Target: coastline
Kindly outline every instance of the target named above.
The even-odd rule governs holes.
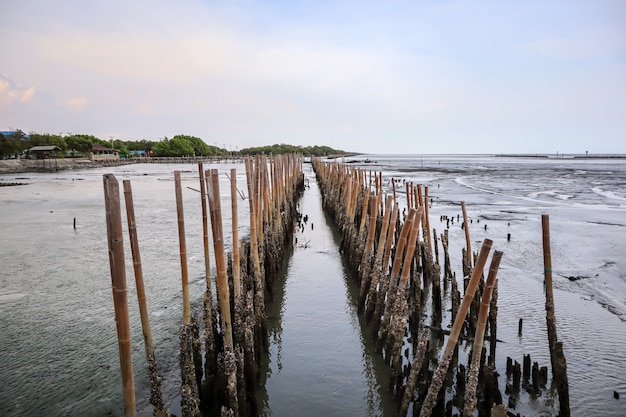
[[[96,161],[84,158],[75,158],[71,159],[41,159],[37,160],[29,159],[18,159],[0,160],[0,174],[11,174],[29,172],[54,172],[64,170],[73,170],[98,168],[108,166],[116,166],[134,163],[132,160],[118,160]]]

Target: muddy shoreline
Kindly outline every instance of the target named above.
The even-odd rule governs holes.
[[[70,170],[89,169],[110,166],[120,166],[135,163],[131,160],[93,161],[88,159],[78,158],[73,159],[20,159],[0,160],[0,174],[9,174],[31,172],[55,172],[63,170]]]

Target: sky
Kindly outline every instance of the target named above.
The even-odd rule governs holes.
[[[91,134],[104,139],[157,140],[179,134],[201,137],[206,143],[232,150],[281,143],[305,146],[324,145],[341,150],[368,153],[626,153],[626,0],[592,0],[458,1],[442,0],[382,1],[318,0],[314,1],[92,0],[2,0],[0,7],[0,130],[61,134]]]

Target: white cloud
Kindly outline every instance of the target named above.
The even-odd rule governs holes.
[[[26,88],[16,84],[5,74],[0,74],[0,103],[7,105],[15,101],[25,103],[31,101],[35,93],[35,88],[32,86]]]
[[[64,107],[71,109],[72,111],[79,112],[83,111],[88,106],[88,102],[87,98],[83,97],[77,97],[73,98],[70,98],[65,100],[60,103],[61,106]]]

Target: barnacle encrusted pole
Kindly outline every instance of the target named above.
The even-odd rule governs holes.
[[[103,178],[109,257],[115,315],[118,339],[124,403],[125,417],[136,417],[136,404],[134,386],[129,315],[128,308],[123,239],[119,184],[114,175],[106,173]]]
[[[548,338],[553,375],[556,382],[559,396],[559,409],[561,417],[569,417],[570,413],[569,402],[569,390],[565,357],[563,353],[562,343],[558,341],[554,308],[554,301],[552,277],[552,265],[550,239],[549,214],[542,214],[542,237],[543,247],[545,295],[546,299],[545,306]]]
[[[404,255],[402,271],[396,292],[397,292],[396,299],[393,306],[389,335],[387,354],[392,370],[390,381],[390,387],[395,387],[396,392],[399,392],[401,387],[401,360],[402,340],[404,336],[409,314],[408,310],[409,286],[409,278],[414,252],[416,247],[420,224],[422,218],[423,206],[416,209],[411,208],[409,216],[413,216],[414,221],[409,236],[406,251]]]
[[[181,174],[179,170],[174,172],[179,241],[179,253],[181,265],[183,305],[183,323],[179,331],[180,349],[181,393],[181,406],[183,417],[196,417],[200,416],[199,394],[194,360],[193,345],[194,330],[192,325],[188,278],[188,272],[183,201],[182,197]]]
[[[457,316],[455,320],[443,354],[432,380],[426,397],[423,402],[420,412],[420,417],[430,417],[440,391],[443,385],[452,356],[458,341],[458,338],[470,305],[473,299],[493,242],[486,238],[483,242],[474,270],[467,288]]]
[[[217,273],[216,280],[219,310],[224,350],[222,358],[226,380],[228,403],[229,408],[238,416],[237,376],[236,375],[237,370],[233,339],[229,291],[223,231],[219,183],[219,175],[217,169],[212,169],[207,176],[207,192],[209,200],[211,223],[213,235],[214,253]]]
[[[129,236],[136,286],[143,337],[147,360],[150,385],[150,402],[153,406],[153,414],[158,417],[163,417],[167,416],[163,403],[161,387],[161,379],[158,373],[158,368],[154,353],[154,348],[151,330],[144,284],[142,265],[138,241],[134,207],[131,184],[129,180],[124,180],[123,184]]]
[[[488,276],[482,296],[478,319],[478,323],[475,334],[468,379],[465,395],[463,416],[468,417],[472,416],[476,407],[476,393],[481,356],[490,303],[493,290],[496,280],[499,266],[502,256],[502,252],[494,250]]]
[[[202,311],[204,326],[204,340],[205,350],[204,369],[206,386],[202,391],[201,399],[204,404],[214,401],[216,394],[215,387],[215,379],[217,375],[217,348],[216,344],[217,326],[216,320],[217,312],[213,302],[209,242],[209,218],[208,205],[206,191],[206,178],[202,162],[198,166],[198,170],[200,186],[202,218],[203,234],[204,265],[205,271],[205,290],[203,296],[203,307]]]

